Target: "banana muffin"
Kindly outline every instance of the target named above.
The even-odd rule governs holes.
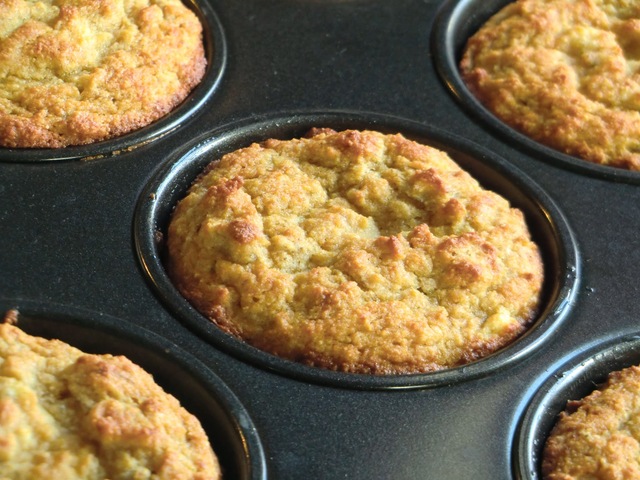
[[[347,372],[386,374],[426,372],[469,363],[499,349],[522,333],[536,315],[543,276],[540,252],[531,239],[522,213],[498,195],[484,189],[444,152],[402,137],[370,131],[315,129],[305,138],[286,140],[271,139],[227,154],[207,167],[173,211],[167,233],[167,271],[178,289],[197,309],[220,328],[269,353],[309,365]]]
[[[44,0],[36,2],[25,0],[0,1],[0,146],[14,148],[38,147],[53,148],[86,144],[122,135],[150,124],[176,107],[202,79],[206,66],[201,24],[197,16],[179,0]]]
[[[502,121],[542,144],[589,162],[636,171],[640,169],[640,2],[599,0],[519,0],[510,3],[488,21],[468,40],[460,66],[462,78],[474,95]]]
[[[568,402],[566,411],[562,412],[545,445],[542,469],[545,480],[582,480],[633,479],[640,478],[640,367],[634,366],[610,374],[605,384],[581,400]]]
[[[0,478],[87,479],[120,479],[213,480],[221,478],[218,461],[198,420],[184,409],[175,398],[164,392],[148,373],[122,356],[87,354],[63,342],[30,336],[15,326],[3,322],[0,326]]]

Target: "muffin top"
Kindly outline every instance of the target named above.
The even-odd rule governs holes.
[[[210,164],[175,208],[167,233],[168,271],[176,286],[195,307],[224,330],[269,353],[310,365],[347,372],[385,374],[427,372],[467,363],[496,350],[515,339],[536,315],[543,276],[539,250],[530,238],[522,213],[497,194],[482,188],[445,153],[397,135],[368,131],[316,129],[305,139],[269,140],[228,154]]]
[[[593,163],[640,171],[640,3],[628,1],[592,0],[519,0],[509,4],[486,23],[468,42],[460,65],[462,77],[473,94],[502,121],[543,144]]]
[[[178,0],[39,0],[7,0],[0,3],[0,146],[16,148],[25,147],[44,147],[55,148],[89,143],[121,135],[147,125],[167,113],[180,103],[203,77],[206,65],[202,35],[202,26],[196,15]]]
[[[543,454],[543,475],[546,480],[562,480],[566,479],[585,480],[625,479],[640,478],[640,367],[634,366],[610,374],[606,383],[583,399],[569,402],[566,411],[561,413],[558,421],[547,440]]]
[[[220,478],[220,467],[198,420],[186,411],[175,398],[164,392],[145,371],[122,356],[86,354],[63,342],[30,336],[14,326],[4,323],[0,327],[0,478],[17,478],[121,480],[138,478],[176,480],[215,480]]]

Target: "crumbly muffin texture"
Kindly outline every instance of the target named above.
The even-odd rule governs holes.
[[[521,211],[511,208],[505,198],[484,189],[445,153],[397,135],[369,131],[316,129],[305,138],[289,140],[268,140],[228,154],[210,164],[175,208],[167,233],[168,271],[176,286],[197,309],[223,329],[268,352],[310,365],[347,372],[386,374],[425,372],[468,363],[504,346],[522,333],[536,313],[543,276],[540,253],[530,237]]]
[[[545,445],[542,469],[545,480],[589,480],[634,479],[640,478],[640,367],[635,366],[611,373],[606,383],[582,400],[568,402],[567,411],[562,412]]]
[[[502,121],[541,143],[560,151],[594,163],[636,171],[640,169],[640,3],[632,1],[594,0],[519,0],[509,4],[487,22],[468,42],[460,65],[462,77],[473,94]]]
[[[63,342],[30,336],[14,326],[0,323],[0,478],[29,479],[161,480],[212,480],[220,478],[220,467],[198,420],[181,407],[177,400],[163,391],[143,369],[121,356],[86,354]]]
[[[179,0],[7,0],[0,2],[0,146],[13,148],[30,147],[56,148],[90,143],[124,134],[147,125],[167,113],[180,103],[203,77],[206,66],[201,24],[196,15]]]

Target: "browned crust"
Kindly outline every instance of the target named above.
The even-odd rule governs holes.
[[[267,352],[307,364],[334,370],[375,374],[424,372],[460,365],[479,359],[513,341],[536,316],[543,275],[541,258],[519,211],[509,207],[507,200],[483,189],[442,152],[399,136],[369,131],[315,129],[312,136],[285,141],[272,139],[231,153],[207,167],[175,210],[167,233],[168,271],[178,289],[196,308],[224,330]]]
[[[67,480],[94,478],[145,478],[152,472],[154,478],[169,480],[220,480],[220,465],[198,420],[181,406],[177,399],[163,391],[149,374],[123,356],[86,354],[64,342],[31,336],[9,323],[1,323],[0,328],[0,433],[0,478],[63,478]],[[17,313],[11,310],[5,318],[15,322]]]
[[[542,144],[593,163],[631,170],[640,170],[640,71],[638,67],[640,28],[640,4],[633,2],[618,3],[599,0],[580,2],[565,0],[520,0],[509,4],[486,23],[468,41],[460,65],[462,78],[474,95],[502,121]]]
[[[196,15],[178,0],[138,2],[132,11],[124,12],[121,0],[81,1],[58,8],[51,2],[42,7],[50,18],[42,18],[42,12],[31,14],[35,17],[17,26],[4,25],[23,12],[28,2],[17,0],[0,7],[0,72],[4,78],[0,85],[0,146],[15,148],[59,148],[71,145],[82,145],[120,136],[145,126],[167,114],[180,104],[203,78],[207,65],[202,38],[202,26]]]
[[[629,479],[640,478],[640,367],[634,366],[610,374],[607,382],[583,399],[568,402],[566,411],[561,413],[558,420],[546,442],[543,457],[542,469],[545,480],[584,480]]]

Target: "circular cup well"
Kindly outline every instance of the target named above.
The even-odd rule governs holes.
[[[246,410],[230,389],[207,367],[182,349],[154,333],[118,319],[101,314],[57,305],[43,305],[25,301],[0,300],[1,314],[13,308],[19,311],[17,326],[30,335],[61,340],[87,353],[123,355],[146,370],[163,389],[178,399],[185,409],[197,417],[205,430],[222,467],[224,477],[245,480],[263,480],[267,478],[265,457],[259,436]]]
[[[345,387],[367,389],[419,388],[447,384],[486,375],[525,357],[542,346],[547,338],[559,327],[573,303],[576,294],[580,271],[579,255],[573,235],[564,217],[550,198],[532,181],[508,162],[464,139],[425,125],[398,118],[365,113],[341,112],[299,113],[254,119],[226,126],[211,132],[172,154],[154,175],[140,196],[134,219],[134,238],[141,267],[161,299],[174,315],[213,345],[258,366],[302,380]],[[501,194],[524,212],[534,239],[541,248],[545,265],[545,280],[542,311],[530,329],[508,347],[479,361],[455,368],[423,374],[401,375],[367,375],[344,373],[310,367],[265,353],[224,332],[198,312],[181,296],[168,277],[163,265],[163,237],[174,207],[206,165],[226,153],[269,138],[285,139],[303,136],[312,127],[328,127],[338,130],[351,129],[370,129],[388,133],[401,133],[410,138],[445,151],[484,186]]]
[[[509,0],[447,0],[441,6],[437,14],[431,38],[431,49],[436,70],[447,87],[462,107],[480,123],[499,135],[506,143],[514,147],[521,147],[536,158],[580,173],[618,182],[640,184],[640,173],[619,168],[600,165],[568,155],[539,143],[505,124],[482,105],[466,86],[460,75],[459,65],[467,40],[494,14],[512,1]]]
[[[588,345],[573,354],[569,359],[565,357],[560,364],[550,368],[552,374],[542,383],[525,408],[514,439],[513,462],[515,478],[523,480],[538,480],[542,478],[541,469],[542,455],[546,440],[557,420],[559,414],[565,410],[568,400],[580,400],[592,392],[607,379],[609,373],[634,365],[640,364],[640,332],[630,332],[614,336]]]
[[[178,129],[197,113],[213,94],[219,84],[226,65],[227,49],[223,28],[217,15],[206,1],[189,0],[184,3],[197,14],[203,26],[203,37],[207,67],[204,77],[183,102],[161,118],[144,127],[120,136],[86,145],[70,146],[62,148],[0,148],[0,162],[36,162],[102,158],[114,156],[130,151],[154,141]]]

